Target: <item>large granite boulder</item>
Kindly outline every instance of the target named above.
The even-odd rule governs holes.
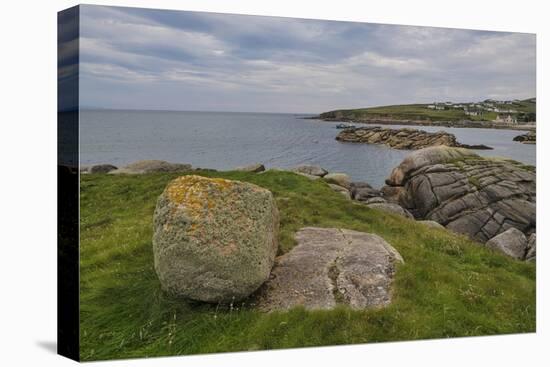
[[[349,190],[351,186],[351,180],[350,176],[344,173],[328,173],[328,174],[323,177],[323,178],[326,182],[344,187]]]
[[[307,309],[330,309],[340,305],[348,305],[352,308],[359,309],[386,306],[391,302],[391,286],[397,263],[402,263],[403,259],[397,251],[379,236],[372,234],[343,229],[306,227],[298,231],[296,235],[297,245],[289,252],[277,258],[269,280],[261,289],[258,296],[258,305],[260,309],[268,311],[289,309],[301,305]]]
[[[294,172],[312,176],[315,176],[322,177],[329,173],[328,172],[328,171],[319,166],[311,165],[303,165],[295,167],[291,170]]]
[[[418,219],[433,220],[456,232],[464,234],[483,243],[510,228],[515,228],[528,235],[536,231],[536,176],[533,169],[509,160],[483,158],[474,153],[464,149],[439,146],[419,150],[406,157],[400,165],[393,170],[381,192],[387,193],[402,206],[407,209]]]
[[[512,227],[505,231],[497,235],[488,241],[484,244],[489,248],[491,248],[500,251],[507,255],[517,259],[524,259],[527,251],[527,239],[523,233],[517,229]]]
[[[269,276],[278,246],[277,239],[279,224],[279,216],[275,201],[270,191],[249,183],[191,175],[180,177],[170,182],[158,200],[154,215],[154,229],[153,244],[155,268],[163,289],[171,294],[199,301],[214,302],[229,302],[245,298],[257,289]]]
[[[114,170],[110,171],[109,174],[140,174],[170,172],[180,172],[189,171],[193,168],[190,164],[172,163],[166,161],[158,160],[141,160],[127,165],[121,168]]]

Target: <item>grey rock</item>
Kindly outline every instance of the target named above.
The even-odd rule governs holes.
[[[301,305],[307,309],[331,309],[340,304],[356,309],[374,308],[389,305],[392,297],[391,287],[397,263],[402,263],[403,259],[395,249],[380,237],[376,235],[343,229],[306,227],[299,230],[296,235],[297,244],[290,252],[277,258],[269,280],[264,285],[258,295],[258,308],[265,311],[287,310]]]
[[[524,259],[527,249],[527,240],[525,236],[522,232],[517,229],[512,227],[504,232],[499,234],[488,241],[484,244],[489,248],[491,248],[500,251],[507,255],[517,259]]]
[[[367,200],[372,198],[381,197],[382,195],[381,191],[372,188],[366,187],[353,187],[353,185],[351,191],[352,197],[353,199],[359,201],[367,201]]]
[[[405,209],[399,205],[392,203],[373,203],[367,205],[368,207],[377,209],[385,211],[390,213],[397,214],[406,218],[413,219],[414,219],[413,215]]]
[[[385,199],[382,197],[373,197],[364,200],[360,202],[367,205],[371,204],[380,203],[387,203],[386,199]]]
[[[328,185],[332,190],[337,192],[343,195],[345,198],[350,199],[351,199],[351,196],[349,190],[341,186],[333,184],[328,184]]]
[[[236,167],[235,170],[238,171],[248,172],[257,173],[265,171],[265,167],[263,164],[257,163],[255,164],[248,165],[246,166]]]
[[[307,178],[313,181],[315,181],[321,179],[321,177],[320,176],[312,175],[306,173],[298,172],[293,172],[299,175]]]
[[[350,189],[351,185],[351,179],[347,174],[341,173],[329,173],[323,177],[324,180],[329,183],[338,185],[347,188],[345,189]]]
[[[110,174],[140,174],[170,172],[183,172],[192,170],[192,166],[189,164],[171,163],[166,161],[158,160],[142,160],[127,165],[121,168],[107,172]]]
[[[525,260],[535,262],[536,260],[536,234],[532,233],[529,237],[527,245],[527,251],[525,256]]]
[[[383,186],[380,190],[382,194],[382,198],[383,197],[389,202],[395,203],[399,203],[402,202],[402,196],[406,195],[406,193],[405,189],[401,186]]]
[[[336,140],[346,142],[376,144],[384,144],[396,149],[419,149],[434,146],[439,146],[460,147],[472,149],[493,149],[484,145],[471,146],[457,142],[456,138],[453,134],[443,131],[431,132],[410,128],[402,128],[398,129],[386,128],[378,126],[370,126],[368,127],[350,128],[342,130],[336,138]]]
[[[207,178],[188,174],[171,181],[160,196],[154,214],[154,224],[153,247],[155,269],[163,289],[170,294],[204,302],[229,302],[245,298],[255,291],[268,279],[274,260],[278,245],[279,214],[271,192],[253,184],[216,178]]]
[[[321,177],[325,176],[328,172],[328,171],[319,166],[311,165],[302,165],[296,167],[292,169],[293,172],[300,173],[308,175]]]
[[[512,227],[521,231],[528,235],[536,229],[536,177],[535,172],[518,163],[508,160],[481,157],[465,149],[445,147],[432,147],[416,151],[406,157],[400,165],[393,170],[387,181],[388,185],[381,189],[384,198],[391,202],[396,202],[411,212],[417,219],[435,221],[453,231],[467,235],[473,239],[483,243]]]
[[[113,165],[109,164],[96,164],[98,165],[93,165],[89,166],[89,170],[88,168],[89,173],[93,174],[104,173],[108,173],[117,169],[117,167]]]
[[[453,148],[442,146],[437,146],[419,150],[414,152],[406,157],[398,167],[394,168],[390,176],[386,181],[389,186],[401,186],[404,184],[404,180],[410,175],[410,173],[424,167],[462,159],[466,157],[476,157],[478,155],[466,149],[458,148]]]

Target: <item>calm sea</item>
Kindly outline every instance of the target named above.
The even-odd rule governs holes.
[[[309,115],[257,113],[197,112],[102,110],[82,110],[80,119],[81,164],[106,163],[120,165],[143,159],[157,159],[191,164],[195,167],[212,168],[223,170],[258,162],[270,167],[288,168],[302,164],[317,164],[333,172],[346,172],[356,181],[366,181],[376,187],[380,187],[393,168],[410,152],[397,150],[379,145],[341,143],[334,139],[337,134],[336,123],[302,119]],[[479,155],[507,157],[535,166],[535,145],[526,145],[511,140],[517,135],[524,132],[508,130],[427,127],[417,127],[427,131],[445,130],[455,134],[460,142],[467,144],[484,144],[495,148],[490,151],[478,151]]]

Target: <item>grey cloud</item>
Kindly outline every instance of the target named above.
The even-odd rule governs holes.
[[[535,35],[527,34],[297,19],[90,6],[83,6],[81,33],[81,99],[85,105],[118,108],[147,108],[293,112],[319,112],[330,109],[400,103],[429,102],[435,100],[472,100],[490,98],[527,98],[535,95]]]

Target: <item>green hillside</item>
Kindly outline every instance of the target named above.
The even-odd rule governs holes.
[[[457,121],[462,120],[485,121],[493,121],[497,116],[497,112],[487,111],[481,111],[481,115],[475,116],[467,115],[462,108],[456,108],[445,106],[445,110],[438,110],[427,108],[432,104],[409,104],[405,105],[393,105],[365,108],[334,110],[320,114],[319,117],[323,119],[342,119],[357,120],[382,119],[405,120],[436,121]],[[512,115],[529,114],[536,114],[536,100],[533,98],[520,101],[514,101],[510,104],[501,104],[495,103],[494,106],[504,110],[512,109],[518,112]],[[462,103],[462,105],[468,105],[471,103]]]

